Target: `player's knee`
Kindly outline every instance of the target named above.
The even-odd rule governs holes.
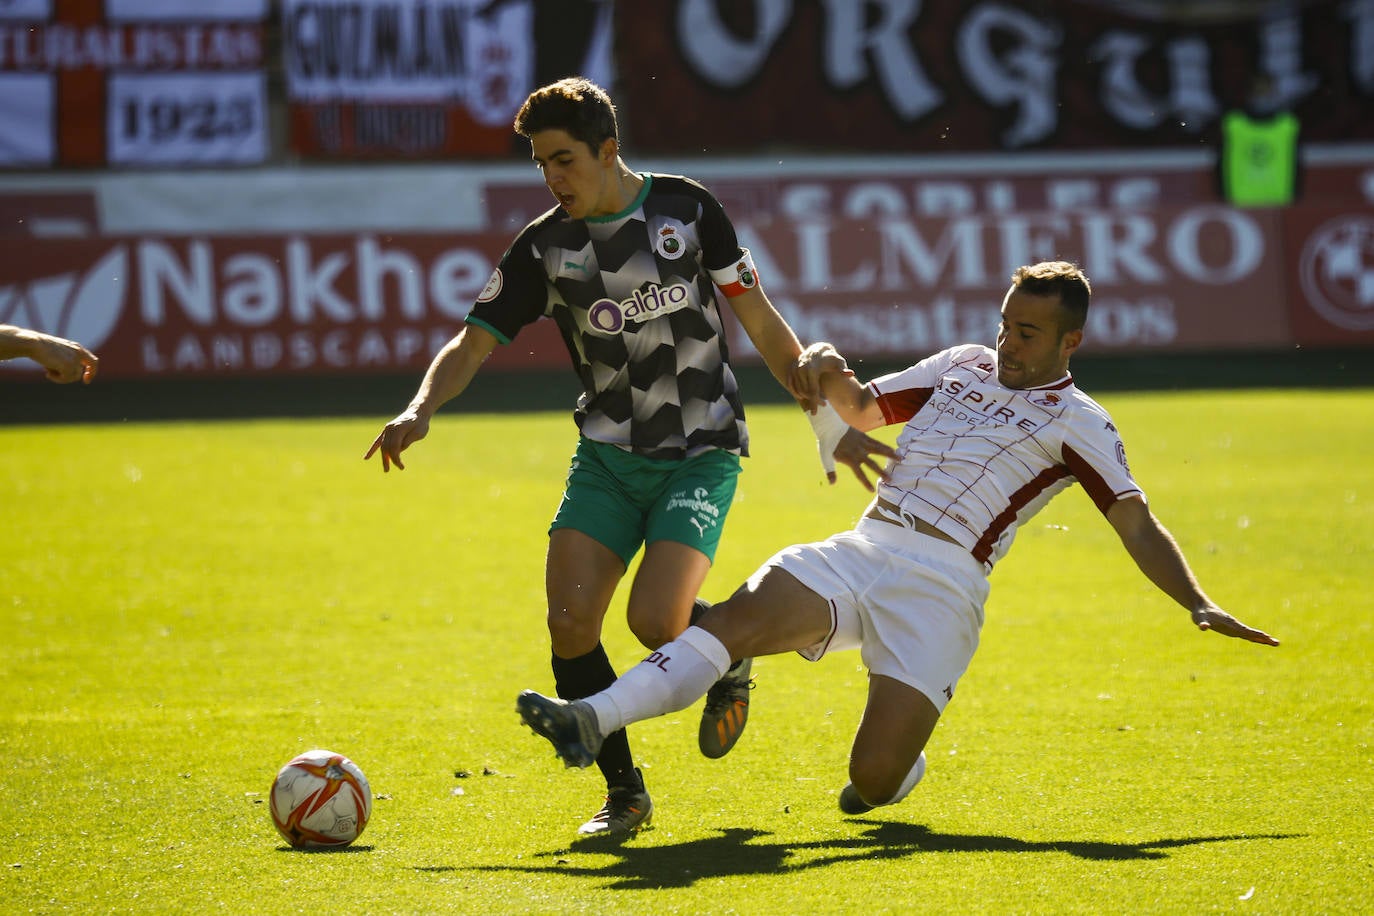
[[[581,613],[572,608],[550,608],[547,618],[547,624],[554,653],[567,658],[576,657],[594,649],[600,639],[601,615]]]
[[[628,623],[631,631],[644,647],[652,650],[657,649],[676,638],[680,633],[680,628],[674,623],[660,619],[648,618],[639,619],[631,618]]]
[[[672,606],[672,602],[664,602],[660,599],[654,600],[644,600],[644,595],[632,595],[627,607],[627,623],[631,632],[646,649],[655,650],[677,638],[689,624],[692,605],[686,602],[681,606]]]

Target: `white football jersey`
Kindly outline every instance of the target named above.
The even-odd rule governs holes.
[[[1043,387],[1021,390],[1007,388],[997,381],[995,351],[983,345],[964,345],[942,351],[907,369],[870,381],[869,386],[889,424],[906,423],[896,442],[899,459],[890,470],[891,482],[878,485],[878,495],[908,514],[934,526],[965,547],[989,570],[1009,549],[1018,526],[1038,512],[1055,495],[1077,480],[1103,513],[1121,497],[1144,494],[1131,475],[1120,436],[1105,409],[1075,387],[1070,376]]]

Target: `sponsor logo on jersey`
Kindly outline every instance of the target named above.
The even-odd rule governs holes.
[[[493,273],[485,286],[477,298],[476,302],[487,302],[496,298],[500,293],[503,286],[503,277],[499,266]]]
[[[641,323],[688,307],[691,301],[690,290],[687,284],[679,283],[668,286],[650,285],[647,289],[635,291],[633,295],[618,302],[608,298],[598,300],[588,309],[587,320],[592,330],[606,334],[620,333],[628,322]]]
[[[1031,401],[1039,405],[1053,407],[1061,403],[1061,398],[1056,394],[1052,392],[1048,392],[1038,397],[1030,398]]]
[[[998,386],[987,385],[947,375],[939,383],[937,396],[931,398],[927,406],[949,418],[976,426],[1012,426],[1025,432],[1034,433],[1046,424],[1046,416],[1039,411],[1026,412],[1024,403],[1033,400]],[[1056,402],[1060,400],[1059,396],[1053,395]]]

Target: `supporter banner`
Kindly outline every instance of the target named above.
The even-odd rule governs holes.
[[[626,75],[619,97],[632,146],[646,151],[719,155],[770,148],[872,152],[1111,148],[1193,145],[1214,138],[1223,113],[1266,99],[1298,113],[1306,141],[1342,141],[1374,137],[1374,3],[1325,0],[1292,5],[1287,13],[1227,20],[1219,13],[1186,24],[1138,19],[1125,4],[1023,0],[972,0],[966,3],[877,0],[861,3],[772,0],[730,4],[706,0],[679,0],[675,4],[623,3],[616,8],[617,66]],[[1254,74],[1264,74],[1268,89],[1260,90]]]
[[[52,16],[52,5],[55,0],[8,0],[0,5],[0,21],[9,20],[31,21],[44,20]]]
[[[189,12],[194,20],[203,22],[224,21],[263,21],[267,16],[269,0],[103,0],[107,17],[120,20],[161,22],[186,20]]]
[[[169,73],[111,75],[108,90],[109,104],[116,114],[109,127],[107,150],[109,161],[115,164],[164,165],[192,164],[256,164],[265,158],[263,75],[255,72],[214,74],[177,72]]]
[[[581,73],[605,83],[609,78],[610,1],[545,3],[523,0],[283,0],[282,27],[293,148],[312,156],[416,158],[446,156],[491,157],[508,155],[512,148],[511,123],[518,108],[539,80]]]
[[[47,165],[56,161],[56,139],[55,118],[58,107],[55,102],[56,81],[47,73],[0,73],[0,166]]]
[[[105,0],[105,4],[80,0],[0,3],[0,167],[131,166],[259,163],[268,155],[263,51],[266,0]]]

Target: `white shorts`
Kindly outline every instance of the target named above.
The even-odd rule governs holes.
[[[942,713],[977,648],[989,586],[983,565],[960,546],[883,521],[863,517],[853,529],[819,542],[786,548],[769,559],[763,568],[781,568],[831,604],[832,628],[828,637],[798,652],[812,662],[833,651],[860,647],[862,660],[871,673],[894,678],[923,693]]]

